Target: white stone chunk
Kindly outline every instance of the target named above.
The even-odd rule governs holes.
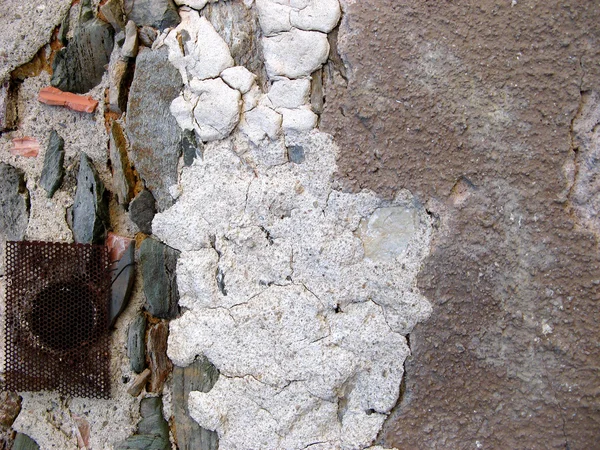
[[[310,91],[310,79],[304,79],[293,80],[285,79],[279,79],[274,82],[270,88],[268,94],[267,94],[274,108],[297,108],[304,105],[308,102]]]
[[[275,139],[280,133],[282,122],[282,115],[270,108],[262,106],[259,106],[244,114],[244,127],[242,127],[242,131],[256,144],[267,136],[271,139]]]
[[[267,74],[271,77],[282,76],[293,79],[307,77],[327,61],[329,46],[327,35],[319,32],[307,31],[294,29],[291,31],[282,33],[276,36],[263,38],[263,50]]]
[[[165,37],[164,42],[169,47],[169,60],[180,72],[185,83],[194,78],[200,79],[215,78],[224,70],[234,65],[228,46],[219,35],[211,24],[195,10],[181,9],[180,14],[182,22]]]
[[[203,9],[206,4],[210,2],[210,3],[214,3],[219,0],[174,0],[176,5],[185,6],[189,6],[189,7],[194,9],[199,10]]]
[[[308,107],[302,107],[304,108],[288,109],[283,108],[279,109],[283,117],[282,123],[282,127],[285,133],[297,133],[308,132],[315,128],[317,123],[317,115]]]
[[[292,10],[288,5],[279,3],[273,0],[256,0],[256,5],[259,15],[259,20],[264,36],[271,36],[282,32],[291,30],[292,27],[290,23],[290,13]]]
[[[239,91],[231,88],[224,83],[222,79],[217,78],[209,80],[192,80],[190,87],[193,92],[198,96],[198,100],[194,108],[193,113],[195,122],[194,127],[199,136],[202,141],[206,142],[225,138],[231,133],[239,121],[241,95]]]
[[[259,103],[263,94],[261,90],[258,86],[254,85],[250,90],[243,95],[243,111],[246,112],[250,110],[255,108]]]
[[[304,30],[310,30],[319,31],[325,33],[329,33],[337,24],[341,16],[341,10],[338,0],[315,0],[296,2],[292,1],[292,6],[298,5],[298,9],[292,9],[290,16],[290,23],[295,27]]]
[[[193,109],[197,101],[197,97],[195,97],[195,102],[185,99],[183,94],[182,94],[173,100],[170,106],[170,111],[177,121],[178,125],[185,130],[194,130]]]
[[[242,66],[236,66],[224,70],[221,74],[221,78],[232,88],[239,90],[242,94],[246,94],[252,87],[256,79],[256,75],[255,75],[244,67]]]

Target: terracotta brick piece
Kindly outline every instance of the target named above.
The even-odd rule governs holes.
[[[98,101],[89,96],[74,94],[69,92],[65,92],[53,87],[45,87],[40,90],[38,98],[39,101],[50,105],[64,106],[75,111],[93,113],[98,105]]]
[[[39,153],[40,145],[36,138],[29,137],[25,137],[21,138],[16,138],[12,140],[13,146],[10,150],[11,154],[19,156],[28,157],[37,157],[38,153]]]

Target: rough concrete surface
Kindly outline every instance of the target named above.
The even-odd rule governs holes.
[[[385,426],[379,441],[400,448],[473,448],[582,449],[597,448],[600,437],[599,308],[600,265],[597,228],[589,227],[572,209],[572,187],[598,173],[598,162],[582,165],[572,131],[573,120],[600,84],[600,11],[594,2],[488,1],[425,2],[419,0],[366,2],[345,0],[337,44],[339,53],[327,70],[322,130],[332,133],[341,150],[338,162],[340,184],[351,191],[368,188],[389,197],[399,188],[410,189],[438,221],[430,255],[419,275],[419,289],[433,304],[431,319],[416,326],[410,337],[412,356],[407,364],[404,396]],[[585,157],[596,147],[581,148]],[[585,132],[592,136],[597,121]]]

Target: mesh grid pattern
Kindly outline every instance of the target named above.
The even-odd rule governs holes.
[[[105,246],[97,245],[53,243],[45,242],[9,241],[6,245],[5,390],[14,391],[56,390],[66,395],[83,397],[110,398],[110,353],[108,327],[108,304],[110,297],[110,279],[108,254]]]

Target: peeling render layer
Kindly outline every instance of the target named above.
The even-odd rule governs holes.
[[[431,229],[428,215],[406,190],[391,201],[384,201],[368,191],[350,195],[332,189],[331,177],[335,169],[336,146],[329,136],[315,131],[296,143],[304,148],[305,159],[302,164],[289,163],[272,167],[248,159],[248,143],[243,139],[230,139],[205,146],[204,159],[183,170],[180,186],[182,193],[175,205],[153,219],[153,233],[167,244],[182,251],[177,270],[181,306],[188,310],[170,325],[169,356],[179,367],[192,363],[196,355],[204,354],[222,373],[211,392],[190,394],[190,413],[201,426],[219,432],[221,448],[301,448],[318,441],[323,447],[362,448],[369,446],[398,397],[404,362],[409,353],[404,335],[431,312],[429,303],[416,292],[415,279],[422,261],[428,252]]]

